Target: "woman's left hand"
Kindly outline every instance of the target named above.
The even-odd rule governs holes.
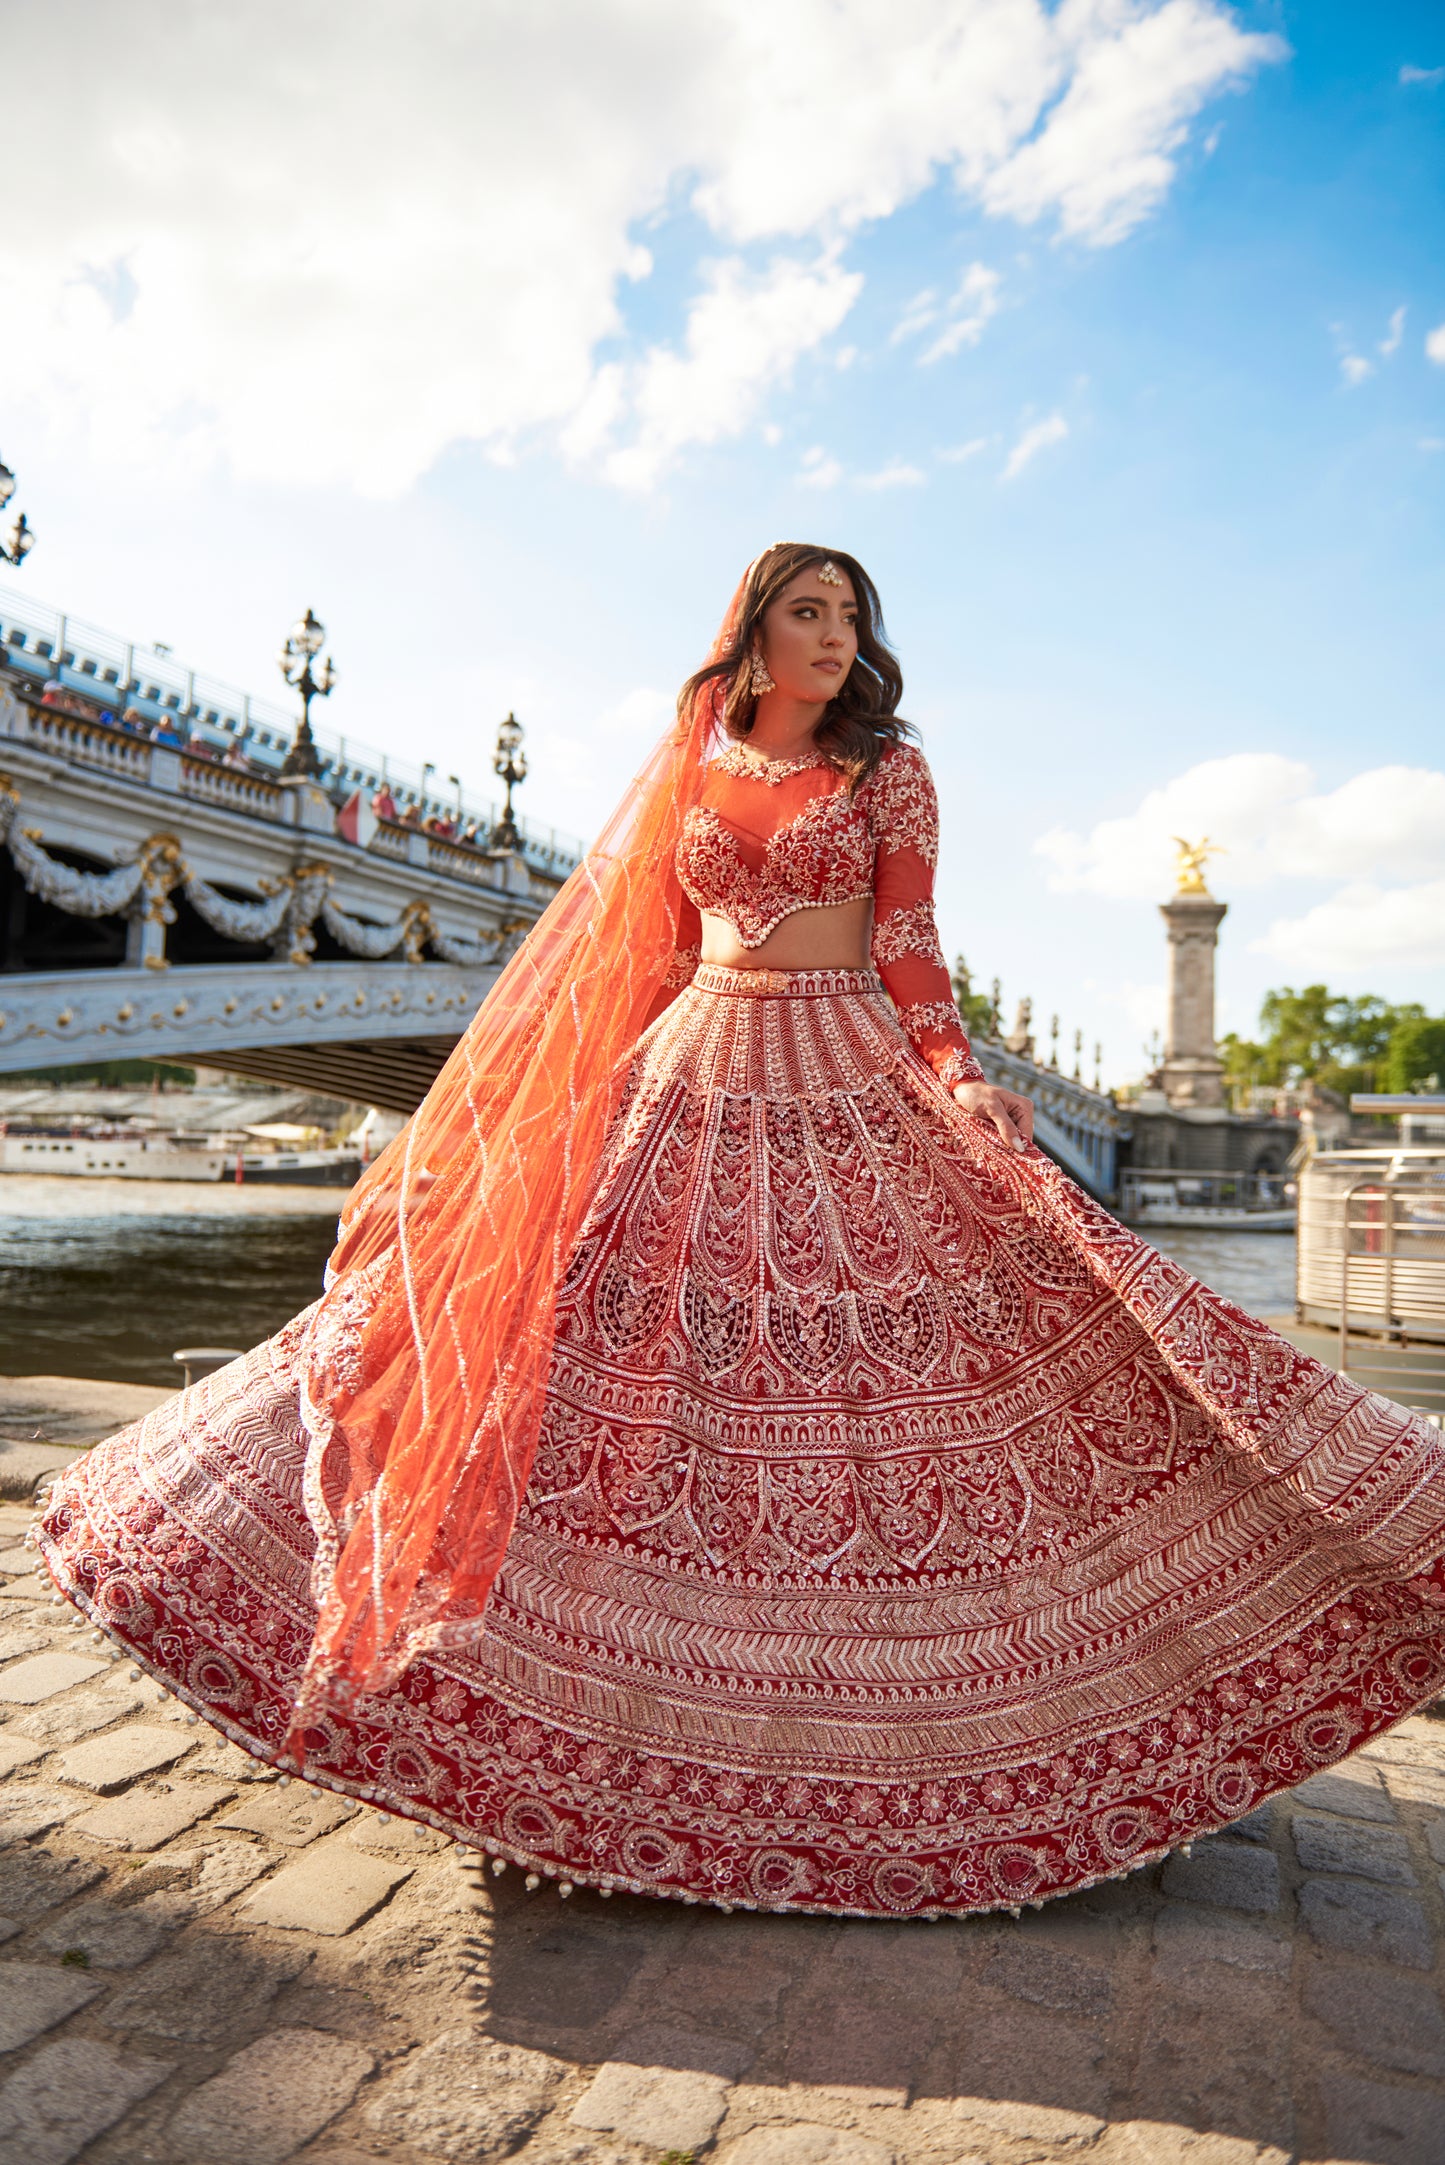
[[[1026,1150],[1033,1142],[1033,1106],[1029,1098],[980,1081],[955,1084],[952,1094],[963,1109],[975,1117],[992,1121],[1005,1143],[1020,1151]]]

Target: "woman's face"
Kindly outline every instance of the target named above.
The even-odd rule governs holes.
[[[770,605],[761,619],[759,644],[770,675],[780,692],[803,702],[824,704],[838,694],[857,656],[857,606],[853,585],[846,572],[838,571],[841,585],[821,581],[816,565],[799,573]]]

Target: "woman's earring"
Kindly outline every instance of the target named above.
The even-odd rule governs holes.
[[[777,688],[759,649],[755,650],[753,656],[750,689],[756,698]]]

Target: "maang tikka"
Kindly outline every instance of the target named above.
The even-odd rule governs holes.
[[[833,561],[829,559],[820,566],[817,573],[820,583],[841,587],[844,582],[843,576]]]

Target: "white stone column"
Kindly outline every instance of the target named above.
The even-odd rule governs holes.
[[[1202,894],[1179,894],[1161,908],[1168,936],[1168,1013],[1165,1057],[1162,1071],[1163,1089],[1171,1107],[1219,1108],[1224,1105],[1223,1065],[1215,1045],[1215,953],[1219,928],[1228,906]]]

